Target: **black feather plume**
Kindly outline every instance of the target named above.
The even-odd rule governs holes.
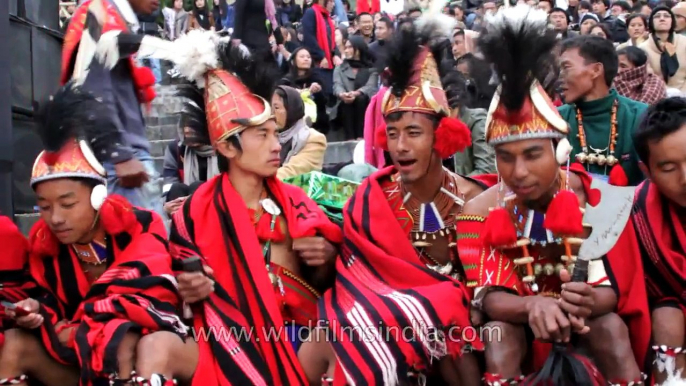
[[[50,152],[55,152],[61,149],[68,140],[75,138],[87,140],[95,149],[98,144],[110,142],[118,136],[117,127],[108,118],[107,108],[101,101],[92,94],[84,91],[71,82],[59,89],[57,93],[39,105],[35,117],[37,128],[45,149]]]
[[[271,52],[267,50],[248,52],[246,48],[242,46],[236,46],[228,42],[221,44],[218,50],[220,63],[222,68],[235,74],[241,81],[252,93],[261,97],[269,101],[273,92],[277,82],[280,78],[279,68]]]
[[[180,123],[180,129],[189,128],[192,132],[191,136],[193,141],[204,145],[211,145],[206,115],[204,95],[203,90],[191,83],[185,83],[177,86],[176,96],[184,98],[183,108],[180,114],[181,118]]]
[[[441,69],[441,82],[447,98],[450,109],[454,109],[465,105],[468,99],[467,82],[463,74],[452,66],[444,65],[438,68]]]
[[[518,110],[522,105],[533,81],[545,79],[551,67],[550,63],[554,60],[552,51],[557,42],[555,31],[547,28],[547,15],[542,11],[533,9],[527,6],[520,5],[516,7],[501,10],[493,19],[488,21],[486,31],[478,38],[478,48],[488,63],[492,64],[501,86],[500,100],[508,110]]]
[[[386,63],[387,67],[387,85],[392,88],[392,92],[399,97],[409,85],[410,80],[414,74],[418,69],[414,68],[414,63],[421,50],[420,42],[420,38],[413,24],[406,24],[394,34],[388,49],[388,55]]]

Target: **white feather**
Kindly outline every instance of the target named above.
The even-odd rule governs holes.
[[[507,8],[501,8],[496,14],[487,14],[485,19],[488,26],[489,32],[493,30],[495,35],[500,31],[506,29],[517,31],[526,26],[544,31],[548,26],[548,14],[543,10],[533,8],[526,4],[517,4],[516,6]]]
[[[189,32],[185,35],[173,42],[174,46],[174,58],[170,60],[176,65],[176,70],[185,78],[196,83],[199,87],[204,88],[204,75],[210,70],[215,69],[220,65],[217,50],[221,38],[213,32],[201,29],[197,29]]]
[[[120,59],[118,44],[118,39],[121,32],[120,30],[105,32],[98,41],[95,52],[95,56],[98,60],[101,63],[108,69],[112,69],[116,66]]]
[[[686,386],[686,379],[682,375],[682,370],[676,369],[676,362],[675,358],[667,355],[663,363],[663,368],[659,370],[662,372],[666,372],[668,375],[667,379],[660,386]]]
[[[430,36],[433,37],[451,37],[457,22],[453,17],[443,14],[443,10],[449,2],[449,0],[433,0],[430,5],[430,6],[414,23],[417,29],[422,32],[426,32],[431,31]]]

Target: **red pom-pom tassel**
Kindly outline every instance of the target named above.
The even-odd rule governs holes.
[[[153,87],[155,85],[156,81],[153,71],[150,68],[142,66],[136,66],[133,71],[133,80],[136,87],[140,89],[143,88]]]
[[[608,179],[609,184],[616,186],[628,186],[629,181],[627,176],[623,168],[617,163],[611,170],[609,176],[609,181]]]
[[[441,119],[435,134],[435,139],[434,148],[442,159],[446,159],[458,152],[462,151],[466,148],[471,145],[471,133],[467,125],[457,118],[445,117]]]
[[[583,233],[583,215],[580,209],[578,198],[574,192],[569,190],[563,190],[558,192],[552,200],[547,210],[543,226],[548,230],[557,235],[571,236]]]
[[[116,235],[127,231],[131,232],[133,228],[137,223],[137,220],[132,206],[126,199],[121,196],[115,195],[109,195],[100,209],[100,221],[106,233],[110,235]]]
[[[489,214],[484,225],[484,230],[482,234],[483,240],[487,246],[495,248],[500,248],[514,245],[517,241],[517,233],[511,217],[508,211],[502,207],[492,210]]]
[[[387,151],[388,151],[388,146],[386,130],[386,126],[382,124],[375,129],[375,133],[374,143],[375,147],[381,148],[382,150]]]

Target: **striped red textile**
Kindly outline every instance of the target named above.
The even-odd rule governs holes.
[[[274,288],[268,276],[262,251],[245,203],[230,183],[227,174],[221,174],[200,187],[174,216],[170,239],[172,256],[180,261],[191,256],[200,256],[214,272],[215,290],[201,305],[195,305],[193,324],[195,331],[205,331],[207,338],[199,339],[200,360],[193,381],[193,386],[266,385],[306,385],[307,381],[292,346],[283,335],[267,337],[270,331],[278,332],[283,329],[284,321],[275,297]],[[342,241],[341,231],[305,193],[301,188],[283,183],[275,178],[266,179],[269,194],[282,209],[292,239],[320,235],[336,245]],[[249,340],[225,333],[230,331],[237,333],[241,331],[252,332]]]
[[[176,315],[180,302],[165,239],[166,231],[160,217],[151,212],[134,208],[120,196],[109,196],[100,212],[101,220],[107,234],[107,271],[94,282],[90,284],[73,249],[58,242],[44,221],[40,220],[32,229],[30,239],[31,250],[29,259],[30,273],[43,291],[40,312],[46,320],[40,329],[42,339],[48,353],[56,360],[64,364],[81,365],[81,386],[92,385],[97,379],[106,378],[118,370],[117,349],[122,339],[128,331],[137,331],[144,334],[161,330],[172,331],[184,337],[187,329]],[[59,342],[54,324],[65,320],[77,329],[72,342],[65,346]]]

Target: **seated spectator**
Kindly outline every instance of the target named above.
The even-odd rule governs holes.
[[[327,105],[328,99],[323,91],[322,80],[318,73],[314,71],[312,59],[309,50],[304,47],[299,47],[291,54],[290,61],[290,68],[289,73],[278,83],[300,90],[309,90],[314,101],[317,106],[317,119],[313,126],[319,132],[325,134],[330,130],[329,117],[327,113]]]
[[[461,152],[454,154],[452,158],[443,162],[453,171],[463,176],[469,176],[496,173],[494,149],[486,144],[486,134],[485,127],[487,111],[481,108],[471,109],[464,106],[464,98],[467,97],[466,80],[462,73],[455,69],[450,69],[441,79],[451,111],[450,116],[458,118],[467,125],[471,134],[471,145]]]
[[[648,29],[647,17],[641,14],[633,14],[628,16],[626,20],[627,28],[628,30],[629,40],[621,44],[616,48],[619,50],[631,46],[637,46],[647,39]]]
[[[313,129],[309,128],[306,121],[304,104],[299,91],[291,87],[285,86],[278,86],[272,97],[271,104],[279,131],[279,141],[282,147],[280,155],[281,165],[277,172],[277,178],[283,179],[314,171],[322,171],[324,156],[327,145],[326,137],[322,134]]]
[[[336,47],[335,42],[335,26],[332,15],[334,0],[314,0],[311,7],[305,11],[302,19],[303,35],[303,46],[306,47],[311,56],[313,67],[318,74],[320,79],[322,89],[327,97],[332,94],[333,73],[333,69],[341,64],[340,53]],[[323,131],[318,128],[319,132],[325,132]]]
[[[344,52],[345,46],[345,42],[347,41],[349,36],[348,29],[346,26],[341,25],[336,29],[335,34],[335,41],[336,47],[339,52]]]
[[[345,52],[346,58],[342,64],[334,70],[334,94],[338,99],[337,112],[344,131],[346,140],[359,139],[363,137],[364,117],[367,106],[371,98],[378,91],[378,74],[374,66],[375,57],[369,52],[368,47],[363,38],[359,36],[351,36],[345,45]]]
[[[597,24],[593,26],[589,32],[589,35],[598,36],[604,39],[608,40],[613,41],[612,34],[609,28],[608,28],[607,24],[603,23],[599,24]]]
[[[370,51],[375,57],[376,61],[375,66],[378,68],[385,68],[386,58],[388,54],[388,43],[390,40],[394,30],[393,22],[388,17],[382,16],[376,24],[374,33],[376,40],[368,46]]]
[[[275,0],[277,19],[281,26],[284,26],[299,22],[302,17],[302,9],[300,5],[296,4],[294,0]]]
[[[203,131],[194,130],[195,127],[206,125],[205,115],[200,109],[204,106],[202,94],[192,93],[190,88],[184,88],[178,94],[189,99],[184,102],[184,107],[179,125],[181,130],[180,141],[171,143],[165,151],[163,171],[164,184],[163,191],[166,196],[164,208],[166,213],[170,216],[179,208],[185,199],[191,194],[204,182],[219,174],[215,150],[209,143],[209,139],[196,137],[196,133]]]
[[[162,12],[163,12],[165,22],[164,27],[167,39],[172,41],[177,39],[182,35],[186,33],[189,27],[189,14],[183,8],[183,0],[174,0],[173,7],[165,7]]]
[[[357,17],[357,23],[358,29],[355,35],[362,37],[367,45],[368,45],[375,41],[375,37],[374,32],[375,25],[373,16],[369,13],[363,12],[365,13],[359,13]]]
[[[192,11],[190,21],[190,29],[197,29],[201,28],[205,30],[214,30],[214,20],[212,15],[209,11],[205,0],[195,0]]]
[[[675,33],[682,35],[686,35],[686,3],[682,2],[678,2],[673,8],[672,6],[672,11],[676,18],[676,26]]]
[[[629,46],[618,51],[619,69],[618,74],[614,81],[614,86],[619,94],[628,98],[651,105],[656,103],[665,97],[666,93],[666,86],[663,80],[657,75],[648,70],[647,60],[647,56],[644,51],[637,47]]]
[[[595,14],[591,13],[585,13],[581,18],[579,25],[579,35],[588,35],[593,27],[599,23],[599,18]]]
[[[638,46],[648,54],[648,63],[653,72],[662,77],[668,88],[673,88],[686,93],[686,36],[680,35],[675,33],[677,22],[676,17],[672,11],[664,5],[660,5],[653,9],[649,22],[650,38]]]

